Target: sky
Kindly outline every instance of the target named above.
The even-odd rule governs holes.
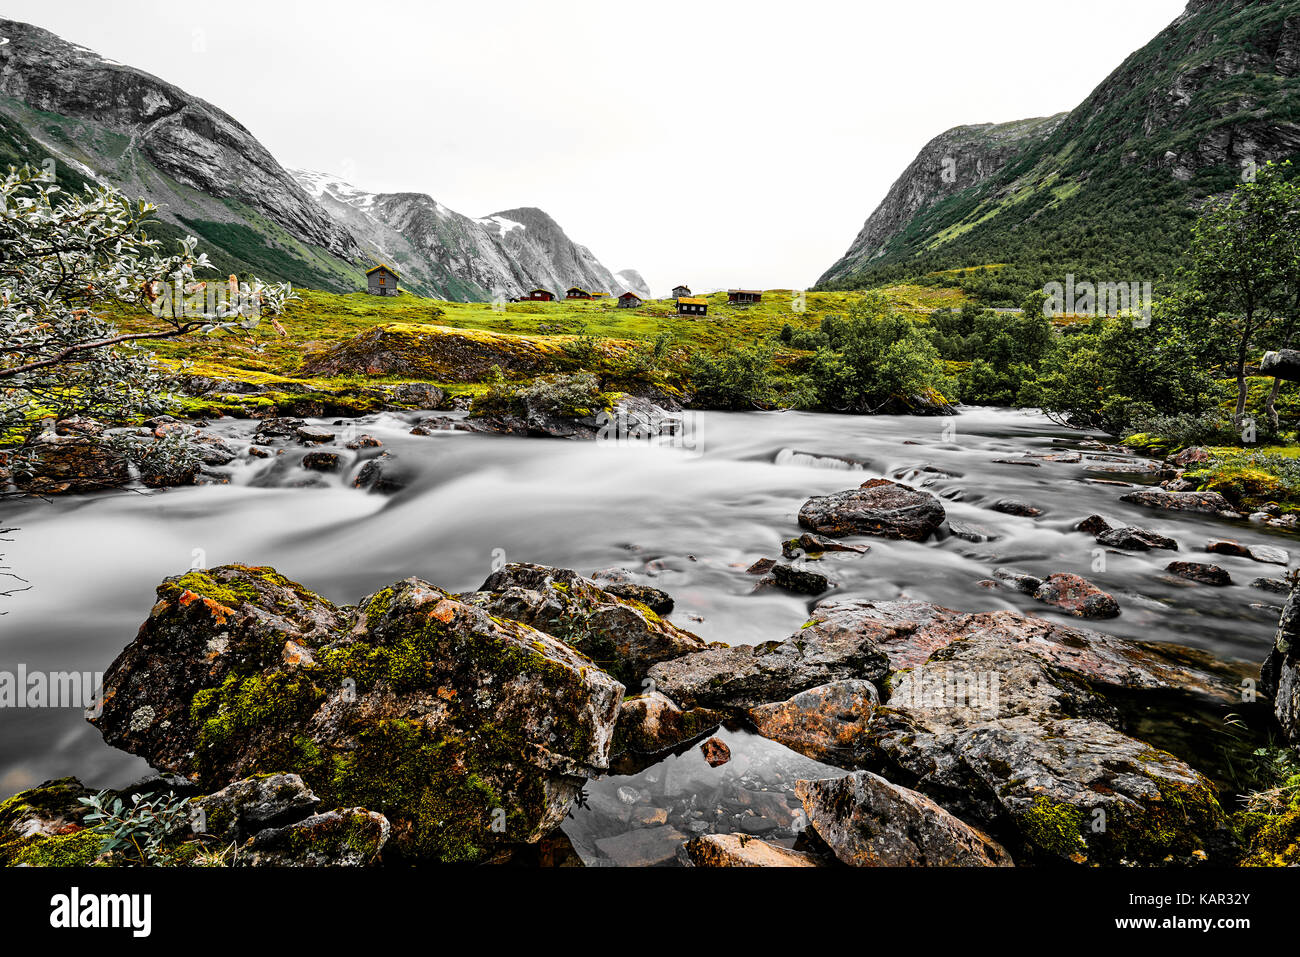
[[[1043,116],[1073,108],[1125,58],[1181,13],[1186,0],[839,0],[695,0],[640,3],[581,0],[404,0],[180,3],[156,0],[5,0],[3,16],[34,23],[118,61],[143,69],[223,108],[251,131],[284,166],[336,174],[364,190],[426,192],[450,208],[475,216],[526,205],[543,208],[612,270],[638,268],[657,295],[682,282],[700,290],[729,287],[806,288],[845,252],[866,218],[926,142],[951,126]]]

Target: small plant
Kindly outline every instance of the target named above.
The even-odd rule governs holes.
[[[129,804],[106,790],[78,800],[91,809],[84,819],[92,830],[104,837],[100,853],[114,854],[122,853],[127,862],[147,866],[159,863],[163,846],[168,838],[187,824],[189,817],[189,800],[177,797],[173,792],[149,798],[137,793],[132,795]]]

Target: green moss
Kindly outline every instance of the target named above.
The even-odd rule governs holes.
[[[1071,805],[1054,803],[1046,796],[1039,794],[1029,806],[1018,815],[1018,822],[1025,840],[1035,848],[1048,854],[1066,859],[1081,860],[1087,857],[1088,845],[1083,835],[1086,825],[1085,817],[1082,810]]]
[[[69,834],[46,836],[33,839],[13,856],[12,864],[38,867],[77,867],[90,865],[99,854],[103,839],[92,830],[82,829]]]

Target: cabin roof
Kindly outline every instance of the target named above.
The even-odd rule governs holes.
[[[727,294],[746,294],[761,295],[762,291],[761,290],[745,289],[729,289]]]
[[[682,303],[694,305],[707,305],[708,301],[707,299],[700,297],[681,297],[676,301],[680,304]]]
[[[622,293],[619,297],[621,299],[630,297],[644,300],[644,298],[634,292],[629,290]]]
[[[385,264],[382,263],[365,272],[367,276],[382,269],[390,273],[395,277],[400,279],[400,275],[393,269]]]

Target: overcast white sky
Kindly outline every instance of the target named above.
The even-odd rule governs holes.
[[[425,191],[453,209],[476,216],[518,206],[540,206],[612,269],[638,268],[658,295],[680,281],[698,288],[808,286],[845,251],[866,217],[926,141],[951,126],[1046,115],[1075,106],[1117,65],[1181,12],[1186,0],[859,0],[853,3],[818,0],[659,0],[637,4],[588,0],[403,0],[180,3],[150,0],[6,0],[3,15],[34,23],[119,61],[144,69],[218,105],[248,127],[284,165],[333,172],[370,191]]]

